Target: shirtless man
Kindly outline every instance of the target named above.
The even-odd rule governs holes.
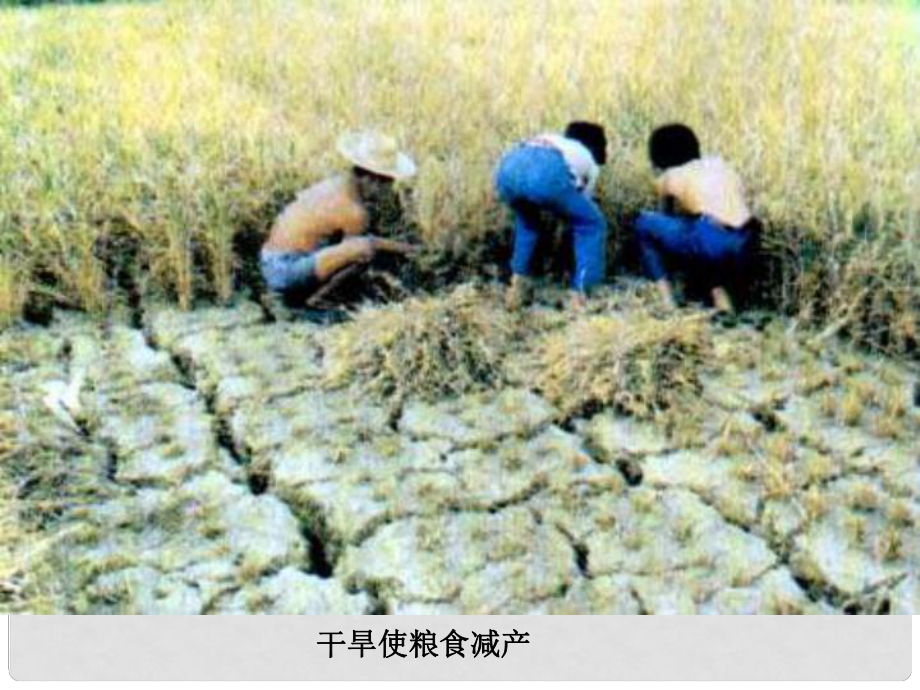
[[[655,190],[661,202],[661,211],[641,213],[636,222],[636,232],[645,271],[657,283],[667,307],[675,306],[669,273],[674,269],[691,269],[708,276],[715,308],[721,312],[733,312],[733,305],[725,286],[745,279],[759,241],[760,223],[752,214],[747,204],[741,180],[732,168],[718,156],[701,156],[698,139],[689,127],[676,123],[659,127],[652,133],[649,143],[649,155],[656,174]]]
[[[406,256],[417,249],[414,245],[378,237],[367,232],[370,221],[368,200],[388,190],[396,180],[408,179],[416,173],[415,163],[408,156],[400,152],[392,138],[373,132],[345,134],[338,142],[338,150],[352,165],[350,172],[326,179],[302,191],[277,217],[261,250],[260,261],[262,273],[269,288],[286,296],[306,297],[347,269],[369,263],[377,252],[390,252]]]

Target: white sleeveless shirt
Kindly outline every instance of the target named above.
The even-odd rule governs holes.
[[[579,190],[588,196],[593,196],[599,172],[599,167],[589,149],[579,141],[554,133],[543,133],[527,141],[530,144],[548,146],[556,149],[562,154]]]

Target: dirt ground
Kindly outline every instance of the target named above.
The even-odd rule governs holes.
[[[400,400],[398,404],[322,385],[325,347],[335,328],[300,320],[270,321],[256,304],[243,301],[231,307],[184,312],[149,306],[137,321],[113,318],[106,323],[59,312],[50,328],[25,327],[0,334],[0,478],[14,493],[21,523],[41,548],[22,549],[19,565],[0,592],[16,591],[40,563],[53,610],[75,613],[255,613],[300,614],[387,613],[731,614],[920,613],[920,409],[913,400],[916,376],[903,365],[860,353],[830,338],[811,348],[788,320],[712,326],[713,352],[699,373],[702,386],[691,424],[669,426],[604,409],[582,418],[565,418],[522,376],[513,385],[444,401]]]

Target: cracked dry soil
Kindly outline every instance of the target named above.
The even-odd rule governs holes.
[[[322,386],[324,327],[302,322],[267,323],[259,306],[243,304],[188,312],[149,308],[137,326],[59,314],[52,328],[25,328],[0,334],[2,478],[15,488],[27,524],[49,538],[59,611],[74,613],[261,613],[306,614],[391,613],[649,613],[919,613],[920,609],[920,410],[912,403],[912,373],[897,363],[861,354],[839,343],[808,351],[786,322],[716,330],[713,360],[703,373],[700,422],[688,436],[605,409],[588,418],[562,420],[551,404],[524,384],[438,403],[402,400],[397,411],[347,390],[327,391]]]

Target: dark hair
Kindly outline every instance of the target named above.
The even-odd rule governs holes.
[[[389,184],[394,181],[392,177],[379,174],[356,165],[352,167],[353,175],[360,180],[366,180],[378,183],[379,184]]]
[[[648,144],[649,156],[654,166],[664,169],[682,165],[696,159],[700,158],[700,144],[693,130],[684,124],[674,123],[658,127],[653,131]]]
[[[599,165],[604,165],[607,161],[607,140],[604,128],[600,125],[595,123],[583,121],[573,121],[567,125],[564,135],[568,138],[576,140],[583,144],[591,153],[595,161]]]

